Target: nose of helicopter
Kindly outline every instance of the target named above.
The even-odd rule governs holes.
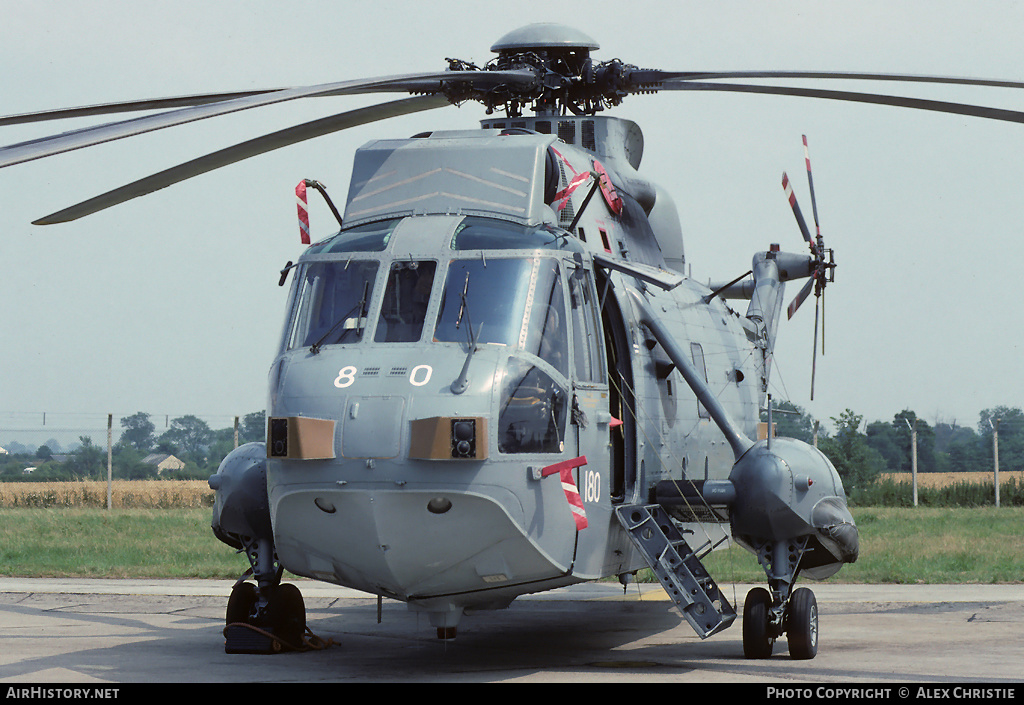
[[[522,465],[496,455],[487,433],[487,418],[493,415],[493,381],[502,351],[482,348],[471,358],[465,391],[457,395],[450,389],[465,367],[466,354],[425,351],[414,364],[389,365],[385,349],[361,351],[323,349],[318,355],[295,357],[281,376],[271,418],[327,420],[324,443],[333,451],[316,457],[269,457],[267,468],[267,484],[276,549],[283,566],[294,573],[408,601],[428,601],[441,594],[485,592],[496,594],[505,585],[550,579],[568,573],[571,562],[556,560],[531,537],[520,494],[535,492]],[[491,598],[466,597],[464,605]]]
[[[408,486],[391,489],[380,486],[349,487],[327,485],[281,488],[271,491],[271,505],[277,551],[282,564],[295,573],[407,601],[428,599],[443,594],[492,590],[508,584],[550,578],[560,570],[522,531],[522,508],[516,496],[500,488],[474,485],[473,492],[441,487],[430,489]]]

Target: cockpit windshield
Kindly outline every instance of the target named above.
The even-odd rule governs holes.
[[[483,344],[491,343],[520,348],[543,359],[563,374],[567,374],[567,333],[565,329],[564,298],[557,263],[551,259],[481,258],[455,260],[450,263],[434,335],[434,341]]]
[[[421,336],[437,263],[430,261],[397,261],[392,263],[374,337],[375,342],[417,342]]]
[[[452,261],[449,266],[445,289],[438,314],[434,336],[435,341],[466,343],[473,337],[478,344],[491,343],[512,346],[517,344],[523,324],[523,316],[530,286],[532,261],[522,259],[487,259],[479,258]]]
[[[374,261],[349,261],[310,262],[302,271],[295,297],[293,324],[287,342],[287,349],[303,346],[358,342],[362,337],[366,324],[366,313],[377,275],[378,263]]]

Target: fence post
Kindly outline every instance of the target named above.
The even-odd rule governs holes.
[[[108,413],[107,436],[107,497],[106,506],[107,510],[111,510],[112,506],[112,414]]]
[[[999,419],[995,419],[994,424],[990,418],[990,424],[993,430],[994,469],[994,480],[995,502],[995,507],[999,508],[1000,504],[999,471],[998,436]]]
[[[915,418],[911,431],[912,439],[912,468],[913,490],[913,498],[914,506],[918,507],[918,471],[917,438],[917,419]]]

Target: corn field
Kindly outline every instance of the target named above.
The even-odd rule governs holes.
[[[0,483],[0,508],[105,508],[107,504],[107,483],[103,481],[67,481],[63,482],[12,482]],[[172,480],[160,481],[114,480],[111,486],[111,508],[127,509],[144,508],[158,509],[212,507],[215,493],[204,480]]]
[[[923,506],[944,507],[972,507],[993,506],[995,497],[993,472],[967,472],[963,473],[918,473],[917,478],[919,504]],[[913,489],[911,473],[883,473],[870,485],[855,492],[850,499],[853,504],[864,507],[913,507]],[[1000,506],[1024,506],[1024,471],[1001,471],[999,476],[1000,490]]]
[[[919,488],[925,487],[934,489],[952,486],[959,484],[993,484],[993,471],[985,472],[956,472],[934,473],[918,473],[917,478]],[[909,485],[912,483],[912,474],[907,472],[899,473],[883,473],[879,475],[879,480],[888,480],[898,483],[905,483]],[[1000,471],[1000,484],[1007,482],[1014,478],[1018,484],[1024,482],[1024,471]]]

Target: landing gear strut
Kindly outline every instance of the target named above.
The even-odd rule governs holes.
[[[811,659],[816,656],[818,644],[818,614],[816,600],[812,591],[807,588],[792,589],[808,539],[804,538],[799,540],[762,545],[758,551],[759,560],[766,573],[771,591],[761,587],[753,588],[746,597],[743,613],[743,646],[745,658],[764,659],[771,657],[775,640],[784,634],[787,635],[790,656],[794,659]]]

